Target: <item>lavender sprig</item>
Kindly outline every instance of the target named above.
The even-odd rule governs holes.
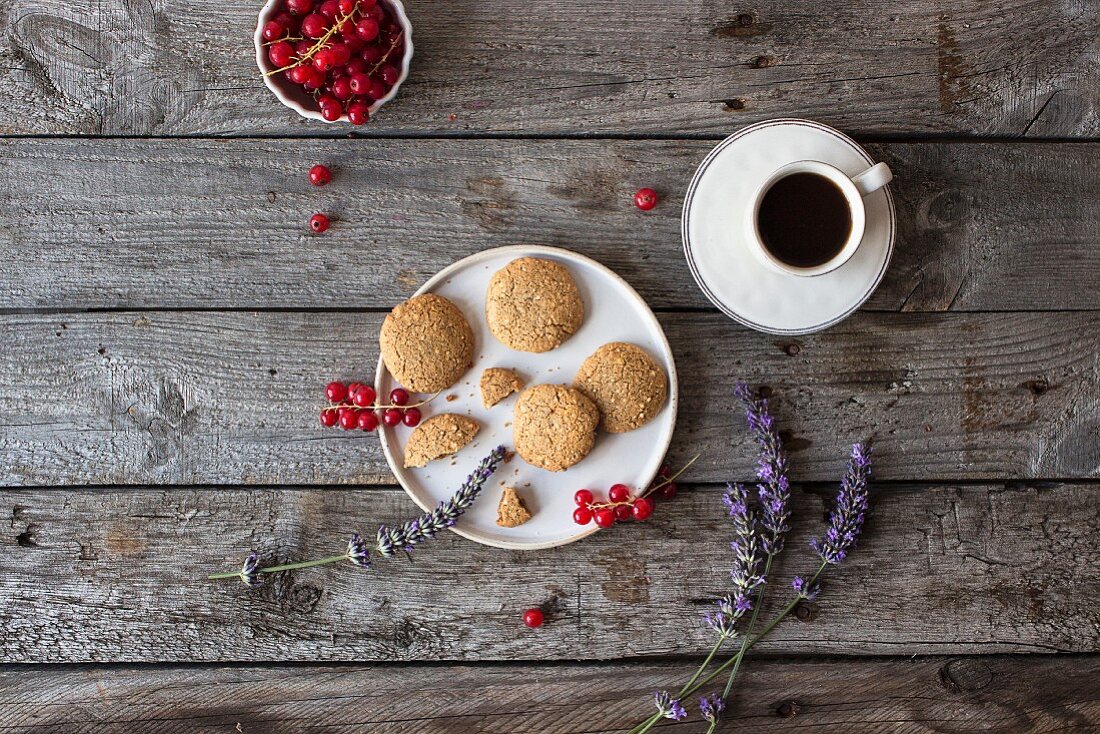
[[[854,547],[861,532],[868,508],[868,482],[871,466],[871,449],[858,443],[853,445],[846,472],[841,482],[835,505],[830,514],[829,525],[822,538],[813,538],[809,544],[825,564],[838,565]]]
[[[715,728],[718,723],[725,708],[725,701],[717,694],[710,695],[701,697],[699,703],[700,711],[703,719],[711,724],[711,731]]]
[[[672,698],[671,694],[666,691],[658,691],[654,693],[655,705],[661,717],[676,720],[680,720],[686,718],[687,714],[679,699]]]
[[[383,557],[393,557],[399,550],[410,551],[415,546],[433,537],[441,531],[454,525],[457,520],[477,499],[487,481],[504,459],[506,452],[504,446],[499,446],[482,460],[460,489],[448,500],[441,503],[435,510],[393,528],[382,526],[377,533],[375,549]],[[319,559],[260,568],[257,554],[253,550],[247,557],[241,570],[236,572],[210,574],[207,578],[211,580],[238,578],[251,589],[261,585],[260,575],[284,571],[301,569],[344,561],[348,561],[361,568],[372,568],[370,548],[359,533],[355,533],[348,542],[344,553]]]
[[[762,546],[766,555],[773,556],[781,552],[784,545],[784,537],[789,528],[790,511],[789,507],[790,489],[788,477],[788,460],[774,419],[769,410],[768,401],[758,395],[744,382],[738,382],[734,392],[744,408],[748,426],[759,449],[756,471],[759,482],[757,488],[762,510],[761,525],[765,531],[762,538]]]

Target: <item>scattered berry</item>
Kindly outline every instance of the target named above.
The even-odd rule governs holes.
[[[611,508],[605,507],[600,507],[593,514],[596,524],[601,528],[609,528],[614,525],[616,518],[616,514]]]
[[[309,181],[314,186],[324,186],[331,182],[332,178],[332,174],[329,168],[321,164],[317,164],[310,169],[309,174]]]
[[[537,628],[542,626],[544,622],[544,614],[539,608],[532,608],[525,611],[523,618],[523,621],[526,626],[530,628]]]
[[[419,409],[415,408],[409,408],[404,411],[402,421],[406,427],[415,428],[421,422],[421,413]]]
[[[345,430],[352,430],[358,427],[358,417],[359,411],[353,410],[348,410],[338,417],[341,427]]]
[[[314,232],[319,234],[324,232],[330,227],[330,220],[324,213],[316,213],[310,218],[309,223],[310,227]]]
[[[635,500],[632,507],[632,514],[634,519],[640,521],[646,520],[652,515],[655,505],[654,501],[650,498],[646,497],[640,497]]]
[[[637,191],[634,196],[634,201],[637,208],[644,211],[652,210],[658,204],[658,196],[657,192],[650,188],[642,188]]]
[[[325,389],[326,398],[333,403],[338,403],[343,401],[348,394],[348,390],[344,383],[336,381],[328,383]]]
[[[322,410],[320,417],[320,421],[323,426],[331,428],[337,424],[339,417],[336,410]]]
[[[378,418],[374,411],[370,410],[366,410],[364,411],[360,411],[357,417],[357,425],[359,429],[368,432],[374,431],[378,426]]]
[[[627,502],[630,496],[630,489],[627,485],[621,484],[615,484],[610,489],[608,495],[609,499],[613,502]]]
[[[671,500],[676,496],[678,489],[677,484],[670,482],[657,490],[658,494],[665,500]]]
[[[574,522],[579,525],[587,525],[593,518],[593,514],[591,510],[583,506],[575,508],[573,515]]]
[[[383,413],[382,420],[385,425],[391,427],[398,425],[402,422],[402,415],[401,411],[395,408],[388,408]]]
[[[409,393],[405,390],[401,388],[397,388],[390,392],[390,403],[396,406],[403,406],[407,404],[409,400]]]

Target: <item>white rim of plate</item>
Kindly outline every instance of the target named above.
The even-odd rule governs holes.
[[[644,472],[646,488],[651,485],[669,449],[675,430],[678,411],[678,380],[674,355],[663,328],[647,303],[628,282],[611,269],[591,258],[567,249],[540,245],[511,245],[484,250],[459,260],[444,268],[426,281],[412,296],[417,296],[428,292],[459,269],[502,255],[514,254],[518,256],[539,255],[550,255],[583,263],[600,271],[619,285],[655,328],[660,338],[660,345],[669,358],[669,405],[672,417],[672,426],[661,449],[651,461],[652,469]],[[591,522],[591,527],[582,528],[577,534],[564,539],[534,544],[519,543],[482,537],[477,533],[453,526],[449,529],[460,536],[483,545],[511,550],[542,550],[568,544],[584,538],[602,529]],[[389,434],[380,426],[379,436],[387,462],[398,482],[411,499],[425,512],[433,511],[436,506],[424,504],[408,486],[392,452]],[[387,371],[381,356],[379,356],[374,385],[380,385]],[[495,338],[490,333],[485,338]]]
[[[870,165],[876,163],[863,148],[851,138],[838,130],[818,122],[797,118],[781,118],[752,124],[729,136],[711,150],[696,171],[686,193],[682,213],[682,233],[683,247],[687,263],[697,284],[711,302],[726,315],[742,325],[764,333],[779,335],[800,335],[818,332],[831,327],[847,318],[861,307],[875,291],[881,283],[892,259],[896,237],[896,214],[893,196],[888,186],[883,187],[887,200],[890,229],[887,247],[887,253],[880,270],[866,291],[849,310],[825,322],[808,328],[784,329],[758,324],[738,314],[725,304],[713,293],[700,274],[696,264],[689,231],[689,219],[694,196],[702,177],[714,159],[730,145],[742,137],[763,128],[782,125],[793,125],[809,127],[827,133],[850,147]]]

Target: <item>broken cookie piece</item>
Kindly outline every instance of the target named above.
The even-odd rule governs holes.
[[[491,408],[513,393],[520,391],[526,383],[514,370],[494,367],[485,369],[481,377],[480,386],[483,403],[486,408]]]
[[[497,526],[513,528],[526,523],[533,516],[514,487],[505,486],[498,507]]]
[[[416,428],[410,436],[405,448],[404,467],[409,468],[419,468],[436,459],[454,454],[469,443],[479,431],[480,427],[476,421],[468,417],[455,414],[442,414],[430,418]]]

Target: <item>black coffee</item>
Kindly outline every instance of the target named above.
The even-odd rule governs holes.
[[[828,179],[815,173],[799,172],[784,177],[773,183],[763,197],[758,214],[758,228],[765,247],[778,260],[793,267],[808,268],[824,264],[839,254],[850,235],[852,226],[850,207],[841,189]]]

